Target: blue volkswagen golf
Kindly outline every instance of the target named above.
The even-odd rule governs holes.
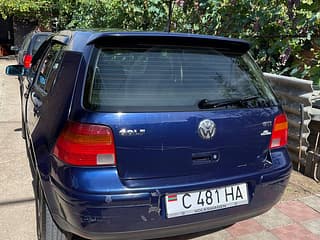
[[[172,236],[220,228],[260,214],[271,208],[280,198],[288,182],[291,169],[291,163],[286,149],[288,125],[286,117],[273,92],[248,52],[250,45],[245,41],[228,38],[175,33],[63,31],[51,37],[42,45],[33,59],[24,84],[23,104],[27,151],[34,180],[36,203],[38,240],[63,240],[78,237],[89,239],[146,239]],[[12,75],[23,75],[23,65],[7,66],[6,73]]]

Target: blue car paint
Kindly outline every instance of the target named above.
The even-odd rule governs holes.
[[[228,168],[237,170],[236,166],[246,165],[242,171],[256,171],[263,168],[261,165],[268,152],[269,142],[270,136],[259,136],[265,130],[272,131],[272,126],[263,127],[261,123],[271,121],[279,112],[279,108],[269,109],[220,110],[201,112],[134,113],[121,114],[115,113],[93,113],[84,111],[80,114],[81,118],[72,120],[84,122],[107,125],[113,129],[116,144],[118,166],[119,174],[121,178],[134,178],[138,179],[145,178],[165,177],[194,174],[190,171],[194,171],[204,175],[209,169],[215,178],[224,177],[220,174],[225,174],[223,169]],[[211,141],[199,140],[199,138],[196,127],[200,121],[206,118],[213,119],[217,126],[217,130],[215,138]],[[201,153],[203,152],[216,152],[222,155],[222,161],[213,161],[208,164],[194,166],[191,158],[193,153]],[[144,136],[120,136],[119,132],[122,128],[133,129],[145,128],[146,132]],[[230,172],[226,173],[231,176],[241,173],[240,172]],[[228,141],[228,147],[226,147],[224,141]],[[148,162],[144,158],[149,158]],[[166,175],[161,175],[164,171]],[[242,143],[246,140],[244,146]],[[143,171],[144,168],[149,171]],[[252,117],[245,117],[248,115]]]
[[[87,68],[93,46],[85,44],[98,37],[89,33],[76,33],[70,41],[63,59],[64,64],[55,87],[44,100],[38,121],[31,133],[32,147],[35,154],[36,164],[48,205],[55,220],[62,229],[86,237],[94,237],[100,239],[117,236],[126,240],[126,233],[132,233],[132,238],[162,236],[189,232],[224,226],[269,210],[279,200],[287,183],[291,169],[291,164],[285,147],[268,151],[269,138],[258,135],[246,139],[246,130],[240,128],[236,135],[233,129],[243,126],[252,127],[255,132],[272,131],[272,126],[262,127],[261,122],[273,121],[274,117],[283,111],[277,106],[260,109],[223,109],[192,112],[134,113],[102,113],[89,111],[83,107],[83,88],[86,78]],[[115,139],[116,151],[122,148],[127,150],[116,155],[122,165],[117,167],[80,167],[70,166],[63,163],[52,154],[52,149],[61,130],[67,120],[96,124],[102,124],[112,127]],[[249,192],[249,205],[188,216],[169,219],[165,217],[164,197],[166,193],[184,192],[225,186],[244,182],[247,183]],[[217,138],[220,142],[220,148],[211,150],[212,142],[201,142],[197,145],[195,125],[204,118],[213,119],[217,125]],[[191,158],[192,153],[209,151],[217,152],[229,161],[219,161],[193,167],[191,159],[184,168],[181,161],[186,154]],[[130,140],[122,138],[117,131],[126,128],[146,128],[147,134],[142,138],[133,135]],[[157,159],[153,164],[147,165],[151,172],[138,171],[146,166],[135,163],[140,152],[146,152],[150,160]],[[233,141],[233,147],[223,151],[223,136],[219,132],[220,127],[225,129],[223,133],[228,135],[228,141]],[[171,159],[159,159],[158,153],[170,152]],[[238,148],[237,144],[245,140],[251,142],[246,148]],[[170,150],[178,147],[183,151],[171,154]],[[157,133],[158,139],[148,136],[148,132]],[[191,148],[187,140],[191,137],[194,144]],[[273,164],[263,163],[263,159],[269,159]],[[186,129],[193,129],[191,135],[185,132]],[[145,142],[150,143],[149,147],[142,147]],[[122,169],[123,165],[128,166],[129,170]],[[163,138],[167,133],[171,138]],[[173,127],[177,132],[172,135]],[[168,121],[175,125],[167,125]],[[254,152],[249,151],[254,146]],[[175,157],[180,161],[174,162]],[[169,171],[182,168],[178,171]],[[137,144],[141,149],[137,150]],[[166,35],[162,33],[158,36]]]

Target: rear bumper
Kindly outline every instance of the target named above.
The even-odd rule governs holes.
[[[258,215],[270,209],[281,197],[287,185],[291,170],[291,164],[287,157],[279,164],[277,169],[273,168],[266,172],[239,176],[233,178],[197,183],[196,185],[186,184],[182,186],[165,186],[155,189],[123,189],[122,192],[111,192],[107,194],[96,194],[88,193],[62,188],[57,181],[44,181],[44,188],[47,196],[47,200],[54,219],[63,230],[74,233],[85,238],[104,239],[129,239],[143,239],[163,237],[178,235],[220,228],[234,223],[241,220]],[[166,218],[164,197],[166,193],[190,191],[196,189],[205,189],[239,183],[244,182],[248,183],[249,197],[249,204],[210,212],[168,219]]]

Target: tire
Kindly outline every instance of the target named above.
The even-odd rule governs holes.
[[[24,121],[23,118],[23,114],[22,117],[22,125],[21,132],[22,136],[21,134],[22,139],[26,139],[26,134],[25,125],[23,121]]]
[[[25,124],[24,120],[24,116],[23,112],[24,114],[23,103],[24,87],[22,81],[23,83],[23,79],[19,79],[20,89],[20,100],[21,110],[21,114],[22,130],[22,138],[25,139],[26,137]]]
[[[33,156],[32,153],[30,153],[31,150],[29,146],[31,145],[29,144],[28,143],[29,139],[27,137],[25,140],[25,148],[27,156],[27,158],[29,165],[32,176],[34,188],[35,197],[37,194],[38,188],[37,184],[37,179],[36,164]]]
[[[38,181],[38,189],[36,199],[36,207],[37,239],[40,240],[71,240],[72,238],[71,234],[67,234],[65,233],[57,226],[52,217],[44,197],[44,195],[40,185],[39,180]]]

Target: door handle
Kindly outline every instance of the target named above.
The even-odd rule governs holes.
[[[202,152],[198,153],[192,153],[192,161],[193,165],[198,165],[212,163],[217,163],[219,160],[220,156],[219,152]]]

